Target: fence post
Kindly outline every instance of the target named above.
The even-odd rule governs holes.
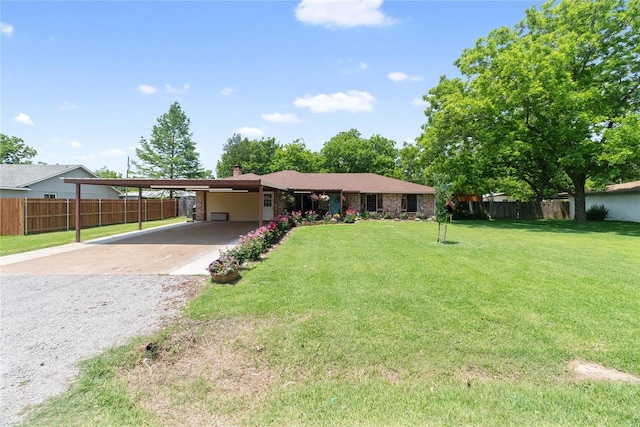
[[[24,228],[23,232],[25,236],[26,235],[28,234],[28,200],[29,199],[25,198],[24,209]]]
[[[163,199],[161,198],[160,200],[161,204],[160,202],[161,218],[159,219],[163,220],[164,219],[164,215],[162,214],[164,214]]]
[[[101,215],[102,211],[101,206],[101,199],[98,199],[99,207],[99,226],[100,228],[102,224],[101,223]]]
[[[66,202],[66,231],[69,231],[70,217],[69,219],[70,214],[69,209],[69,200],[67,197]]]
[[[124,205],[123,209],[124,211],[124,219],[123,223],[126,224],[127,222],[127,197],[125,194]]]

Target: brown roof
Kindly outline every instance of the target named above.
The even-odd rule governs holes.
[[[286,170],[265,175],[262,178],[281,187],[285,187],[292,191],[341,191],[349,193],[368,193],[372,194],[379,193],[414,194],[434,194],[434,188],[370,173],[302,173],[290,170]]]
[[[640,191],[640,181],[635,181],[633,182],[629,182],[620,184],[610,185],[606,187],[606,192],[623,191]]]
[[[237,190],[258,191],[261,186],[276,189],[293,191],[335,192],[380,194],[385,193],[408,194],[434,194],[434,188],[370,173],[303,173],[287,170],[261,176],[252,173],[239,175],[221,179],[160,179],[138,178],[65,178],[64,183],[117,186],[139,188],[178,189],[195,191],[202,190],[230,188]]]

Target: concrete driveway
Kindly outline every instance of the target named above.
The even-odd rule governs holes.
[[[0,257],[0,272],[2,276],[15,275],[116,275],[143,274],[169,274],[178,275],[207,274],[205,269],[212,260],[216,258],[221,250],[225,250],[237,244],[239,236],[257,228],[257,222],[187,222],[183,223],[128,233],[121,235],[8,256]]]

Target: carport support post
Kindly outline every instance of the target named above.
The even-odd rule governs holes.
[[[142,187],[139,188],[138,199],[138,230],[142,230]]]
[[[81,242],[80,227],[80,219],[81,217],[80,212],[81,188],[81,184],[76,183],[76,188],[75,211],[75,226],[76,238],[76,242]]]

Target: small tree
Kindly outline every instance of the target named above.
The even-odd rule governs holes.
[[[2,164],[31,164],[31,158],[37,155],[37,151],[33,148],[26,145],[21,138],[0,134],[0,159]]]
[[[435,214],[438,226],[437,242],[440,242],[441,225],[444,221],[445,227],[442,242],[446,242],[446,237],[448,222],[451,216],[447,209],[447,204],[452,196],[451,189],[450,191],[451,185],[447,176],[443,174],[435,174],[432,178],[434,182],[435,196]]]

